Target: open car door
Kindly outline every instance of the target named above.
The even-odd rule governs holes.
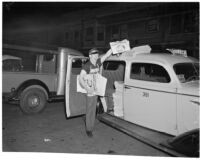
[[[82,67],[87,60],[88,59],[87,57],[79,56],[75,56],[69,55],[68,58],[67,68],[66,81],[65,95],[66,111],[67,117],[69,117],[81,115],[86,113],[86,94],[84,93],[77,92],[77,76],[79,75],[82,68]]]

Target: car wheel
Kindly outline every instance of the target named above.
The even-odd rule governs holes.
[[[20,106],[23,112],[27,114],[32,114],[42,112],[45,107],[47,101],[47,97],[44,91],[45,90],[43,90],[39,88],[29,88],[25,89],[22,93],[20,97]]]

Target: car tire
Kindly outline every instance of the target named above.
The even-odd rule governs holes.
[[[27,114],[33,114],[37,113],[42,112],[46,105],[47,101],[47,97],[45,92],[46,91],[40,88],[27,88],[21,93],[20,100],[20,107],[23,112]]]
[[[178,152],[182,153],[190,157],[199,157],[199,132],[200,130],[199,129],[195,129],[190,131],[180,134],[182,135],[180,135],[175,137],[170,141],[169,142],[169,143],[173,148],[175,150]]]

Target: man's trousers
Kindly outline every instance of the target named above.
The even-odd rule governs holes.
[[[86,118],[86,129],[87,131],[91,131],[92,132],[94,128],[95,121],[96,111],[97,100],[97,96],[86,96],[87,98]]]

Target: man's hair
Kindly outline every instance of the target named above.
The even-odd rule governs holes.
[[[89,50],[89,55],[95,54],[99,54],[99,50],[97,48],[93,48]]]

